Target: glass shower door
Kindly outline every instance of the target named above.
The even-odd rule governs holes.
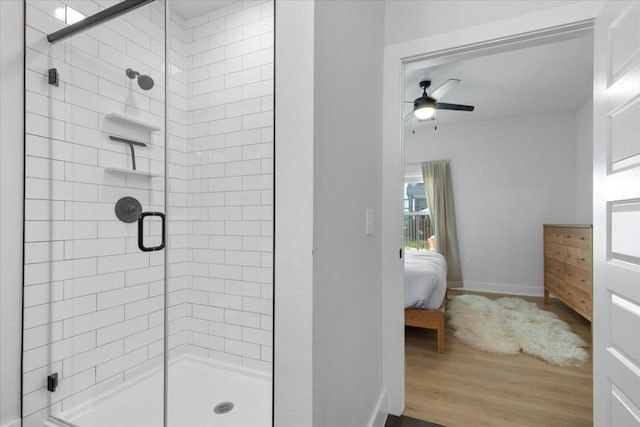
[[[26,0],[25,39],[25,237],[23,377],[23,414],[25,427],[46,425],[159,427],[164,425],[165,293],[167,203],[165,187],[166,154],[165,101],[165,1]],[[81,32],[66,34],[69,29],[99,21]]]

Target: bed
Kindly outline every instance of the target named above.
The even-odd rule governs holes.
[[[435,329],[437,333],[437,353],[444,353],[445,343],[445,317],[447,286],[447,266],[446,261],[442,255],[436,252],[424,251],[406,251],[404,267],[404,291],[405,325],[430,329]]]

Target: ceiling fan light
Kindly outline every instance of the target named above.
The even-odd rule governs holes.
[[[430,97],[425,94],[421,97],[416,99],[414,102],[414,113],[415,117],[419,120],[427,120],[431,119],[435,115],[436,103],[434,99]]]
[[[421,105],[423,106],[416,107],[414,110],[415,117],[419,120],[428,120],[432,118],[435,114],[435,108],[431,106],[427,105]]]

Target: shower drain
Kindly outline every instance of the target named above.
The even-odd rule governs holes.
[[[214,411],[214,413],[219,414],[225,414],[229,412],[234,408],[234,404],[231,402],[222,402],[215,406]]]

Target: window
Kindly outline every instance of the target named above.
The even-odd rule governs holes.
[[[433,234],[427,201],[423,183],[411,182],[405,182],[404,201],[404,233],[405,249],[412,250],[433,250],[433,239],[430,239]]]

